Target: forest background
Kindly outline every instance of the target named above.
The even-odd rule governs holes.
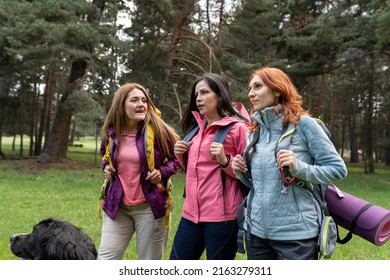
[[[0,157],[8,156],[1,149],[2,136],[18,138],[19,158],[35,156],[40,163],[55,162],[67,156],[68,147],[79,137],[92,136],[100,142],[102,124],[116,89],[125,82],[137,82],[147,87],[156,105],[162,112],[163,118],[181,133],[179,124],[188,102],[192,83],[195,77],[207,72],[221,73],[229,78],[233,99],[247,105],[247,82],[252,70],[264,65],[282,68],[291,76],[312,115],[321,118],[331,130],[333,142],[344,158],[353,163],[363,160],[365,173],[374,173],[376,162],[390,166],[390,71],[389,67],[390,49],[390,5],[388,0],[333,0],[323,1],[301,0],[201,0],[137,0],[131,1],[109,0],[0,0]],[[24,136],[28,136],[29,142],[23,141]]]

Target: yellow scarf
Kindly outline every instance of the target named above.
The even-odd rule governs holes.
[[[97,214],[99,219],[101,219],[101,214],[102,204],[105,194],[106,189],[109,187],[110,181],[107,179],[105,179],[101,187],[101,193],[98,201],[97,210]],[[102,158],[102,162],[103,160],[107,160],[108,161],[111,168],[112,170],[113,166],[112,161],[110,155],[110,148],[112,144],[112,139],[110,136],[109,141],[109,142],[106,146],[106,150],[105,154]]]
[[[148,124],[145,133],[145,145],[147,162],[149,171],[153,171],[155,169],[154,146],[154,133],[153,128],[151,124]],[[168,197],[167,205],[166,210],[164,226],[167,227],[169,226],[170,213],[172,208],[173,203],[172,198],[171,192],[173,187],[171,180],[171,178],[168,178],[167,185],[165,188],[161,183],[156,183],[156,186],[162,191],[167,193]]]

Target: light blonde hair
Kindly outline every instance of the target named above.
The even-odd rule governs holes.
[[[118,136],[119,143],[122,143],[122,134],[126,128],[126,117],[124,104],[128,94],[134,89],[138,89],[142,91],[146,98],[148,107],[145,119],[141,129],[145,131],[147,124],[151,123],[153,128],[155,138],[160,148],[166,157],[172,157],[173,155],[171,151],[173,146],[179,139],[177,132],[160,117],[160,111],[156,108],[149,95],[147,90],[142,85],[135,83],[126,83],[117,90],[115,94],[110,108],[102,128],[102,132],[107,142],[109,138],[108,131],[109,127],[113,127]]]

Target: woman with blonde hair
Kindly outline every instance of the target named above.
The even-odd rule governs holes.
[[[102,129],[103,135],[100,152],[102,159],[102,168],[106,178],[111,181],[102,204],[104,212],[100,247],[98,251],[98,259],[121,259],[132,237],[136,233],[138,259],[163,259],[169,225],[164,224],[170,216],[171,204],[169,193],[169,178],[176,173],[180,165],[175,158],[173,150],[178,137],[174,129],[162,120],[159,112],[151,100],[147,91],[142,85],[135,83],[129,83],[120,87],[116,92]]]
[[[302,98],[286,73],[276,68],[264,67],[254,71],[250,78],[248,94],[253,123],[248,139],[250,143],[242,155],[235,156],[232,163],[233,170],[241,181],[252,187],[246,200],[246,210],[244,227],[245,231],[245,242],[248,259],[298,259],[302,260],[311,259],[318,259],[318,247],[317,243],[319,232],[318,217],[314,199],[309,189],[314,184],[328,184],[343,179],[347,176],[347,170],[345,164],[329,138],[317,122],[302,107]],[[281,137],[291,125],[296,128],[288,143],[278,142]],[[288,181],[283,175],[288,173],[290,177]],[[296,182],[304,182],[304,187]]]

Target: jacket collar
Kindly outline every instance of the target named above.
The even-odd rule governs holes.
[[[260,111],[256,112],[252,115],[252,118],[256,120],[259,123],[261,123],[268,127],[270,126],[270,124],[283,118],[284,116],[284,112],[281,104],[279,104],[278,107],[278,115],[275,114],[273,106],[269,107],[266,108]]]
[[[113,127],[111,125],[108,129],[108,136],[112,138],[113,142],[117,145],[118,145],[118,138],[116,133]]]

